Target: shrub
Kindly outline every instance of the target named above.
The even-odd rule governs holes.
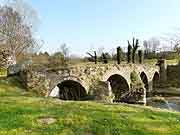
[[[7,69],[5,68],[0,68],[0,77],[7,77]]]

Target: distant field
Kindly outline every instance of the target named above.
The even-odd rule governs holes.
[[[143,61],[145,62],[143,63],[152,64],[150,65],[154,65],[158,62],[157,61],[156,59],[147,59]],[[178,64],[178,60],[177,59],[174,59],[170,60],[166,60],[167,64],[170,65],[174,65]]]
[[[148,64],[153,65],[157,64],[157,59],[145,59],[144,62],[144,64]],[[178,64],[178,60],[177,59],[174,59],[170,60],[166,60],[167,64],[170,65],[174,65]],[[95,62],[81,62],[79,63],[74,63],[72,64],[72,63],[69,65],[79,64],[85,65],[86,64],[91,64]],[[116,61],[111,61],[113,60],[107,62],[110,64],[115,64],[118,62]],[[127,64],[127,61],[122,61],[121,64]],[[98,62],[98,64],[104,64],[102,62]],[[137,61],[136,63],[138,63]]]
[[[84,102],[64,102],[57,99],[44,98],[34,97],[30,94],[24,90],[20,83],[19,83],[14,79],[13,78],[6,80],[0,80],[0,135],[179,135],[180,131],[180,113],[140,106],[136,105],[116,104],[110,104],[91,102],[86,101]],[[51,124],[47,121],[47,119],[51,120]]]

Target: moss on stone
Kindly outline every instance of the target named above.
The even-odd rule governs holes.
[[[134,72],[131,72],[130,76],[131,80],[131,85],[136,86],[141,86],[142,88],[143,84],[143,83],[138,74],[136,71],[132,71]]]

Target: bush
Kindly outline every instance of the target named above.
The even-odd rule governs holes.
[[[63,54],[60,52],[55,53],[53,56],[52,55],[49,59],[49,66],[52,67],[66,66],[68,61],[67,58],[65,58]]]
[[[0,77],[7,77],[7,69],[5,68],[0,68]]]
[[[144,84],[143,83],[138,74],[136,71],[134,71],[130,74],[131,82],[132,89],[136,88],[134,89],[138,88],[142,88]]]

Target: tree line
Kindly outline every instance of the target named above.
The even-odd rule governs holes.
[[[131,46],[129,39],[128,42],[128,49],[127,53],[123,52],[122,48],[119,45],[116,49],[116,54],[112,56],[112,59],[110,60],[116,60],[117,62],[117,64],[119,64],[124,60],[125,60],[127,54],[127,63],[136,63],[137,50],[138,52],[138,60],[141,65],[143,62],[143,52],[142,50],[138,50],[139,46],[139,39],[137,39],[133,38],[133,41]],[[102,54],[100,56],[100,60],[105,64],[107,64],[110,59],[110,54],[107,52],[102,52]],[[89,61],[91,61],[95,62],[96,65],[98,61],[98,58],[97,53],[98,52],[94,51],[94,54],[92,54],[88,52],[87,54],[90,56]]]

